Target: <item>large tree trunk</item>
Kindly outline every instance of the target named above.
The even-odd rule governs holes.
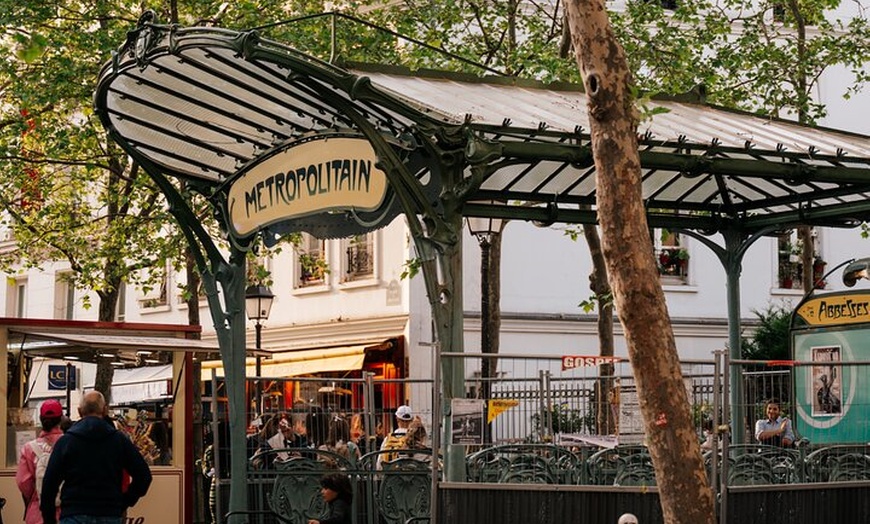
[[[650,242],[643,200],[634,108],[629,89],[631,79],[623,49],[614,38],[603,0],[570,0],[566,4],[573,45],[588,99],[593,152],[597,174],[597,202],[602,235],[602,245],[618,314],[624,329],[642,413],[646,440],[656,471],[656,477],[665,522],[669,524],[714,524],[713,496],[706,479],[698,437],[692,425],[687,393],[683,381],[674,338]]]
[[[814,239],[812,235],[812,230],[810,226],[800,226],[797,230],[797,235],[802,244],[801,257],[801,277],[802,287],[805,293],[812,291],[815,285],[814,274],[814,260],[815,258]]]
[[[590,289],[594,293],[598,311],[597,327],[599,346],[599,356],[610,357],[614,356],[613,308],[612,291],[610,285],[597,227],[593,225],[583,226],[583,231],[590,253],[593,268],[589,277],[590,281]],[[611,407],[611,400],[613,385],[614,366],[611,362],[600,365],[599,372],[599,378],[595,383],[596,432],[601,435],[615,434],[617,429],[615,415]]]
[[[98,319],[103,322],[111,322],[115,320],[120,287],[123,283],[120,277],[106,278],[107,290],[99,292]],[[111,386],[113,381],[114,371],[114,367],[111,365],[112,359],[99,357],[96,366],[94,389],[102,393],[106,399],[107,403],[111,403]],[[114,263],[110,261],[106,265],[106,275],[117,274],[113,269]]]

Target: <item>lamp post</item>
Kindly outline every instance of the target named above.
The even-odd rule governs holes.
[[[255,391],[255,402],[256,414],[259,415],[262,409],[262,384],[260,379],[261,373],[261,357],[260,352],[262,345],[261,332],[262,334],[262,326],[261,322],[268,319],[274,298],[274,295],[269,288],[260,284],[248,286],[245,291],[245,305],[248,318],[255,321],[255,348],[257,352],[255,356],[255,373],[257,377]]]
[[[496,335],[494,312],[492,306],[490,292],[492,285],[492,244],[495,237],[500,234],[504,223],[503,219],[493,218],[467,217],[467,222],[470,233],[477,238],[481,249],[481,352],[485,354],[491,354],[498,345],[494,343]],[[496,362],[493,358],[483,357],[481,364],[481,393],[479,397],[485,401],[489,399],[491,388],[491,379],[495,374]],[[489,426],[485,425],[485,439],[489,439]]]

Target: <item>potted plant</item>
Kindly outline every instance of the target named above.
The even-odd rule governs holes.
[[[813,269],[814,277],[816,280],[822,277],[824,273],[827,262],[819,257],[815,257],[813,264]]]
[[[782,289],[792,289],[795,270],[793,263],[787,261],[785,262],[780,262],[779,271],[779,287]]]
[[[675,251],[673,255],[676,260],[679,267],[679,271],[682,276],[687,274],[688,263],[690,256],[686,248],[680,248]]]
[[[670,263],[670,252],[666,249],[662,249],[659,254],[659,262],[662,267],[668,266]]]
[[[306,253],[299,253],[300,269],[301,267],[300,278],[303,282],[322,281],[329,270],[328,265],[323,257],[317,255]]]
[[[666,247],[661,249],[658,254],[659,270],[662,275],[685,276],[687,272],[687,268],[689,257],[689,253],[685,248],[675,247]]]

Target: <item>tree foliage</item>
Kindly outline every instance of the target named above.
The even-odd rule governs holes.
[[[749,337],[744,337],[741,346],[742,358],[756,360],[785,360],[790,359],[790,340],[791,310],[782,305],[771,305],[763,311],[753,311],[759,322]]]
[[[0,12],[7,13],[3,20],[3,51],[9,58],[0,65],[0,111],[0,169],[5,174],[0,181],[0,203],[5,227],[11,232],[19,248],[0,259],[5,269],[32,269],[52,260],[66,264],[76,287],[97,293],[100,298],[100,320],[113,320],[118,287],[125,281],[136,282],[142,268],[161,264],[169,251],[178,250],[171,236],[160,233],[167,220],[162,199],[147,177],[108,138],[90,108],[94,84],[99,69],[135,18],[135,14],[102,4],[91,6],[72,3],[52,4],[1,1]]]
[[[870,52],[870,28],[864,16],[856,16],[844,21],[823,16],[841,4],[835,0],[786,1],[710,0],[687,0],[678,2],[677,8],[671,11],[651,2],[628,2],[623,12],[613,13],[619,39],[624,44],[639,87],[646,91],[676,94],[703,84],[708,101],[724,106],[748,110],[776,117],[791,117],[811,124],[825,115],[825,109],[813,96],[824,72],[834,66],[842,66],[853,74],[853,84],[842,86],[842,95],[847,97],[859,90],[868,77],[866,66]]]

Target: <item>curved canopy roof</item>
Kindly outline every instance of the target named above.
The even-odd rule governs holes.
[[[586,99],[579,86],[547,85],[515,79],[475,77],[430,71],[411,73],[397,68],[361,66],[345,69],[323,62],[282,44],[259,38],[258,34],[210,28],[182,28],[145,23],[131,33],[127,43],[102,72],[94,99],[98,113],[114,138],[135,158],[159,167],[164,174],[188,180],[207,194],[217,195],[242,169],[288,143],[327,131],[359,133],[362,118],[407,162],[417,183],[441,185],[441,166],[458,160],[463,176],[459,183],[463,214],[554,222],[595,222],[595,186]],[[639,127],[644,189],[651,225],[713,232],[729,228],[749,232],[800,224],[853,225],[870,215],[870,138],[724,110],[684,99],[652,101],[646,109],[655,115]],[[305,225],[291,226],[284,231],[306,229]]]

